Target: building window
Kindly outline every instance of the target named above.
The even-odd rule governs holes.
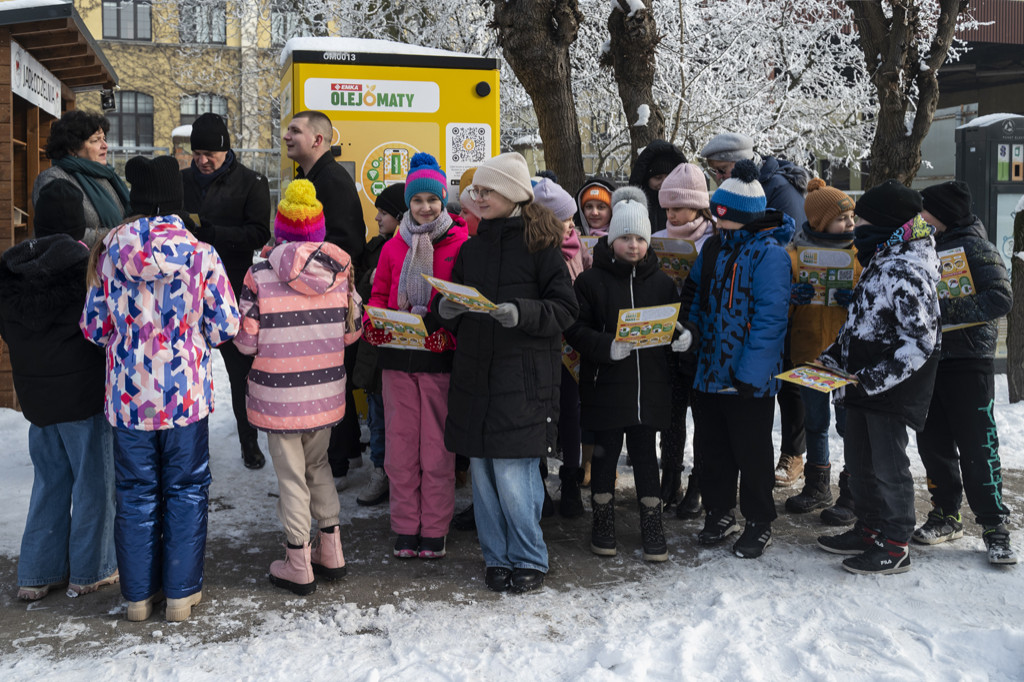
[[[226,40],[226,11],[224,2],[210,3],[205,3],[189,0],[182,0],[179,4],[179,42],[186,44],[224,44]]]
[[[115,92],[117,110],[106,114],[110,124],[110,128],[107,138],[109,144],[122,147],[137,148],[152,147],[154,143],[153,122],[153,98],[145,94],[136,92]]]
[[[102,4],[102,22],[103,38],[109,39],[152,41],[151,27],[151,3],[147,0],[127,0],[123,2],[104,0]]]
[[[192,123],[199,115],[209,112],[218,114],[227,120],[228,114],[228,103],[226,97],[207,93],[202,93],[194,95],[185,95],[180,98],[180,125],[187,125]]]
[[[302,36],[327,36],[326,23],[323,13],[310,14],[308,9],[302,0],[271,0],[271,44],[275,47],[283,46],[290,38]]]

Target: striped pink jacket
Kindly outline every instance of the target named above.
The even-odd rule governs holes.
[[[319,430],[341,422],[345,411],[345,387],[344,348],[358,339],[362,332],[360,302],[353,284],[351,259],[345,251],[331,243],[294,242],[283,244],[271,250],[266,261],[253,265],[246,274],[239,304],[243,326],[234,341],[240,352],[256,356],[248,380],[246,404],[248,418],[253,427],[270,432],[289,433]]]

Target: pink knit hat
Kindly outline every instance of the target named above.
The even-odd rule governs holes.
[[[675,167],[662,183],[658,196],[661,208],[690,208],[695,209],[710,208],[709,197],[706,180],[703,173],[698,166],[688,163],[682,163]]]

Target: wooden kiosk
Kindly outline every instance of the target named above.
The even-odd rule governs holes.
[[[56,0],[20,0],[13,2],[0,2],[0,252],[32,235],[32,217],[31,192],[35,177],[51,165],[43,152],[51,125],[62,113],[75,108],[76,93],[92,90],[112,89],[117,83],[117,77],[71,2]],[[16,407],[9,360],[0,341],[0,407]]]

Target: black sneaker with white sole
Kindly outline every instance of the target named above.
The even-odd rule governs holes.
[[[897,543],[878,535],[870,548],[858,555],[843,560],[843,568],[852,573],[868,575],[882,575],[903,573],[910,570],[911,564],[908,545],[904,543]]]
[[[983,539],[987,548],[989,563],[999,565],[1011,565],[1017,563],[1017,558],[1010,544],[1010,533],[1002,523],[994,526],[984,526]]]
[[[771,543],[772,537],[771,523],[757,523],[748,521],[740,537],[733,546],[733,551],[736,556],[743,558],[759,558]]]
[[[878,533],[862,523],[857,523],[855,526],[840,534],[828,536],[818,536],[817,545],[821,548],[831,553],[847,555],[858,555],[871,547]]]
[[[952,514],[946,514],[938,507],[934,507],[929,513],[924,524],[913,532],[912,538],[916,543],[931,545],[938,544],[963,537],[964,532],[962,518],[959,512]]]
[[[704,528],[698,533],[698,541],[701,545],[708,546],[714,545],[722,541],[729,536],[740,531],[740,527],[731,511],[707,511]]]

